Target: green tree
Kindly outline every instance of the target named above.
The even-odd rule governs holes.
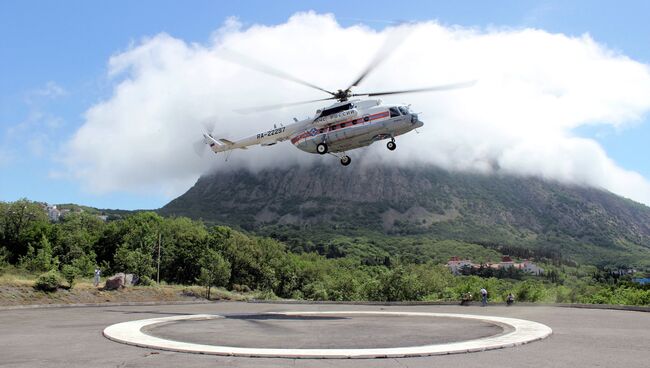
[[[19,200],[11,203],[4,203],[0,208],[0,244],[4,245],[8,252],[8,261],[12,264],[16,264],[21,258],[27,254],[30,244],[37,244],[43,235],[48,233],[51,225],[44,209],[41,204],[23,199]]]
[[[92,265],[95,263],[96,259],[93,249],[94,245],[100,237],[103,231],[104,221],[91,214],[83,212],[79,213],[71,213],[63,217],[60,222],[55,226],[54,233],[54,253],[63,264],[73,264],[75,260],[86,257]],[[81,271],[86,275],[89,270],[84,267]],[[89,262],[83,259],[84,264]]]
[[[116,251],[114,262],[114,270],[121,271],[127,273],[132,273],[142,278],[151,278],[155,270],[151,254],[146,254],[139,249],[133,250],[129,249],[128,245],[122,244]]]
[[[381,282],[381,295],[384,301],[397,301],[420,300],[426,295],[423,282],[414,275],[410,273],[402,266],[398,266],[382,277]]]
[[[199,282],[206,287],[207,295],[207,299],[210,299],[211,293],[211,287],[225,286],[229,281],[231,274],[231,264],[226,260],[216,251],[212,249],[207,249],[202,256],[199,262],[201,267],[200,271]]]
[[[43,234],[36,250],[29,244],[27,254],[20,259],[20,265],[28,271],[37,272],[44,272],[58,269],[59,261],[57,257],[53,256],[53,251],[50,243],[46,236]]]
[[[211,247],[216,250],[216,244],[211,243],[208,231],[203,223],[185,218],[170,218],[163,221],[161,225],[162,229],[161,266],[161,277],[168,281],[183,284],[192,283],[199,276],[201,267],[199,261],[206,248]],[[153,249],[156,261],[158,256],[157,249]]]

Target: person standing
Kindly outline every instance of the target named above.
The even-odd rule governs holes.
[[[94,271],[94,279],[93,283],[96,288],[99,284],[100,280],[101,270],[98,268],[97,267]]]
[[[486,289],[485,288],[481,288],[480,292],[481,294],[482,302],[482,306],[486,306],[487,304],[487,299],[488,293]]]

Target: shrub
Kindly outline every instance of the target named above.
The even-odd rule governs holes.
[[[34,289],[41,291],[47,292],[51,292],[56,291],[61,284],[61,280],[57,272],[53,271],[49,271],[40,275],[37,279],[34,285]]]
[[[4,247],[0,247],[0,274],[2,274],[9,264],[7,260],[8,256],[7,258],[8,251]]]
[[[279,299],[273,292],[272,290],[264,290],[266,291],[261,291],[257,294],[255,298],[259,300],[275,300]]]
[[[250,292],[251,290],[249,286],[247,285],[233,284],[232,287],[232,291],[244,293]]]
[[[143,286],[152,286],[156,284],[156,283],[154,280],[147,276],[141,276],[138,281],[138,285]]]
[[[537,302],[543,299],[545,295],[545,290],[543,285],[539,282],[528,280],[518,284],[515,293],[516,298],[518,301]]]
[[[62,274],[64,278],[68,284],[69,288],[73,288],[74,283],[75,279],[80,273],[79,269],[78,268],[71,265],[64,265],[62,269]]]

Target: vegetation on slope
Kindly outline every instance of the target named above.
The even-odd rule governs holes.
[[[502,301],[510,291],[521,301],[616,303],[650,305],[650,289],[633,283],[625,277],[614,277],[608,270],[560,262],[543,264],[549,270],[543,278],[518,272],[454,276],[441,263],[451,254],[460,254],[478,260],[493,260],[501,255],[496,249],[464,242],[417,237],[391,238],[387,239],[358,236],[341,236],[304,243],[297,236],[285,239],[289,245],[271,237],[248,234],[225,226],[207,226],[202,222],[181,217],[165,218],[151,212],[136,213],[114,221],[104,222],[95,215],[83,212],[68,214],[57,223],[49,222],[39,204],[23,200],[11,203],[0,203],[0,269],[23,269],[35,274],[46,272],[58,273],[73,266],[82,279],[91,277],[98,264],[105,276],[115,272],[128,272],[137,274],[149,285],[157,278],[158,239],[161,239],[160,283],[213,286],[236,291],[258,290],[259,296],[318,300],[365,300],[388,301],[411,300],[459,300],[461,293],[487,288],[493,301]]]
[[[512,248],[528,249],[581,263],[616,266],[650,267],[650,208],[599,189],[565,185],[535,178],[446,172],[432,167],[397,168],[380,166],[360,167],[354,170],[333,166],[315,166],[267,170],[254,173],[238,170],[200,178],[192,189],[159,210],[159,214],[185,216],[269,236],[286,241],[293,249],[296,245],[311,242],[317,247],[322,245],[324,239],[335,237],[385,239],[387,243],[400,243],[404,237],[422,242],[450,240],[481,245],[495,244]]]

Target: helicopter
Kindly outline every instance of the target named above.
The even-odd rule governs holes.
[[[338,158],[343,166],[348,166],[352,161],[346,152],[358,148],[364,147],[381,140],[388,140],[386,146],[391,152],[397,148],[395,138],[423,126],[418,114],[412,111],[409,105],[399,104],[384,104],[382,100],[374,97],[412,93],[449,90],[468,87],[474,85],[474,81],[412,89],[379,92],[353,93],[352,89],[360,84],[374,69],[388,57],[388,51],[395,42],[386,42],[360,76],[346,88],[330,91],[247,57],[231,52],[222,55],[230,61],[253,70],[270,75],[327,93],[330,97],[314,100],[266,106],[237,110],[242,113],[259,112],[330,100],[337,100],[333,104],[317,110],[315,116],[300,120],[294,118],[294,123],[274,127],[234,141],[224,138],[215,138],[211,132],[204,133],[202,140],[198,142],[197,154],[207,145],[214,153],[227,152],[237,149],[246,149],[252,145],[270,146],[288,140],[299,149],[305,152],[322,155],[330,154]]]

